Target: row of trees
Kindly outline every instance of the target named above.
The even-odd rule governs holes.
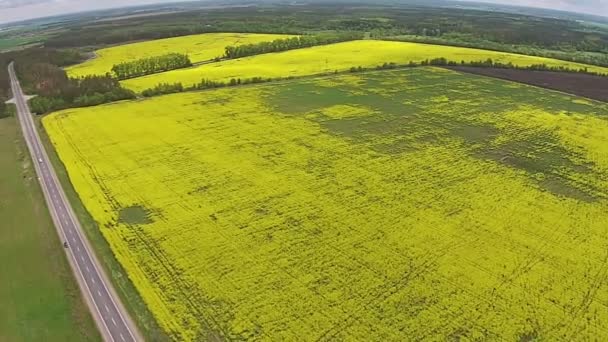
[[[277,52],[329,44],[360,39],[363,38],[362,33],[350,32],[345,33],[328,35],[307,35],[296,37],[275,40],[268,42],[264,42],[235,46],[229,46],[225,48],[225,57],[230,59],[243,57],[267,53]]]
[[[560,49],[550,50],[541,47],[526,45],[522,45],[504,44],[470,36],[471,35],[453,34],[447,34],[440,37],[426,36],[416,36],[410,35],[388,38],[383,38],[372,33],[373,37],[378,36],[380,40],[403,41],[443,45],[482,49],[487,50],[506,52],[543,57],[594,65],[603,66],[608,66],[608,54],[604,53],[594,53],[577,50],[571,47],[564,47]]]
[[[427,59],[421,62],[417,62],[411,61],[407,64],[401,65],[394,63],[384,63],[375,67],[376,70],[387,70],[408,67],[431,66],[454,67],[461,66],[483,68],[490,68],[511,69],[537,71],[565,72],[568,73],[580,73],[597,76],[608,76],[608,75],[590,71],[586,68],[575,69],[562,66],[551,66],[544,64],[536,64],[524,66],[520,66],[516,65],[511,62],[507,63],[493,61],[490,57],[486,60],[472,61],[467,62],[463,60],[459,62],[450,60],[443,57],[432,59]],[[351,67],[349,71],[352,73],[367,71],[371,69],[360,66],[356,67]]]
[[[244,79],[238,78],[234,78],[227,82],[204,79],[200,82],[189,87],[185,87],[180,82],[171,84],[169,83],[161,83],[153,88],[147,89],[142,92],[142,96],[149,97],[167,94],[177,93],[187,91],[213,89],[236,86],[240,85],[255,84],[270,82],[274,80],[280,80],[284,78],[271,78],[253,77]]]
[[[608,76],[607,74],[590,71],[585,67],[576,69],[563,66],[551,66],[543,63],[521,66],[516,65],[511,62],[505,63],[495,61],[490,58],[485,60],[465,62],[464,60],[459,62],[453,61],[442,57],[429,60],[427,59],[419,64],[423,66],[429,65],[434,66],[460,66],[481,67],[490,68],[513,69],[523,70],[540,71],[565,72],[570,73],[580,73],[598,76]]]
[[[121,63],[113,66],[111,70],[114,76],[121,80],[167,71],[192,66],[191,60],[189,58],[187,54],[171,53],[165,55],[140,59],[134,61]]]

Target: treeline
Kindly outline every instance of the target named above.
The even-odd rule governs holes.
[[[387,70],[401,68],[427,66],[453,67],[460,66],[483,68],[490,68],[511,69],[535,71],[544,71],[586,74],[596,76],[604,76],[608,77],[608,74],[604,74],[596,72],[590,71],[586,68],[575,69],[562,66],[550,66],[546,64],[535,64],[524,66],[520,66],[516,65],[511,62],[505,63],[495,61],[490,58],[485,60],[473,61],[468,61],[461,60],[460,62],[447,59],[448,58],[440,57],[439,58],[429,59],[419,62],[410,61],[408,64],[399,64],[391,62],[384,63],[373,68],[366,68],[361,66],[349,68],[349,72],[354,73],[372,70]]]
[[[605,74],[591,71],[586,67],[576,69],[562,66],[551,66],[543,63],[524,66],[520,66],[516,65],[511,62],[505,63],[495,61],[490,58],[480,61],[472,61],[466,62],[463,60],[459,62],[446,59],[446,58],[441,57],[433,59],[427,60],[420,63],[421,66],[459,66],[480,67],[491,68],[512,69],[536,71],[545,71],[587,74],[597,76],[608,76],[608,74]]]
[[[130,62],[121,63],[113,66],[111,70],[114,76],[120,80],[123,80],[136,77],[188,67],[192,66],[191,60],[189,58],[187,54],[171,53],[165,55],[140,59]]]
[[[330,35],[307,35],[296,37],[282,39],[278,39],[268,42],[264,42],[234,46],[229,46],[225,48],[225,58],[231,59],[267,53],[277,52],[303,48],[322,45],[326,45],[336,43],[361,39],[363,38],[363,34],[359,32],[348,32]]]
[[[171,84],[167,83],[161,83],[153,88],[147,89],[142,92],[142,96],[147,97],[176,93],[187,91],[213,89],[243,85],[264,83],[283,79],[285,78],[273,78],[254,77],[250,78],[233,78],[227,82],[204,79],[201,82],[185,88],[181,82]]]
[[[565,50],[550,50],[534,46],[522,45],[506,44],[480,39],[476,39],[466,35],[454,34],[447,34],[440,37],[428,36],[403,36],[383,38],[378,37],[383,40],[412,42],[452,46],[481,49],[493,51],[505,52],[556,59],[573,62],[608,67],[608,54],[604,53],[594,53],[563,48]]]

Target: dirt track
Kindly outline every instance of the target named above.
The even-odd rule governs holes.
[[[532,85],[555,90],[605,102],[608,102],[608,77],[588,75],[586,74],[543,71],[536,71],[494,68],[459,67],[449,67],[449,69],[474,74],[504,79]]]

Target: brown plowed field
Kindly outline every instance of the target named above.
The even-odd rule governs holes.
[[[545,71],[536,71],[509,69],[469,67],[459,67],[450,67],[450,69],[463,72],[509,80],[541,87],[560,91],[601,101],[608,102],[608,77],[574,73],[555,72]]]

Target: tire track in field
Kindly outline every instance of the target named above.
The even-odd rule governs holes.
[[[437,250],[437,252],[428,254],[419,266],[407,272],[397,280],[390,282],[381,285],[375,290],[376,294],[362,304],[358,310],[352,312],[345,318],[343,323],[335,325],[321,334],[315,341],[331,341],[341,332],[352,325],[359,320],[358,316],[369,307],[376,303],[383,303],[397,293],[407,286],[409,282],[428,272],[436,263],[439,259],[447,254],[452,250],[467,244],[475,242],[477,239],[470,241],[465,241],[463,239]]]
[[[608,253],[605,254],[599,269],[582,299],[580,303],[575,309],[573,313],[572,318],[566,326],[565,330],[568,335],[567,340],[573,340],[574,336],[581,328],[576,329],[577,321],[582,320],[584,315],[595,299],[601,287],[608,282]],[[604,327],[598,326],[601,330],[608,331],[608,328]]]
[[[126,224],[133,233],[139,244],[130,242],[128,244],[137,248],[143,248],[148,256],[160,263],[161,269],[164,269],[164,274],[168,276],[172,283],[177,284],[175,287],[186,305],[199,317],[210,332],[220,331],[225,336],[230,336],[227,331],[222,329],[222,325],[213,319],[212,315],[209,315],[199,309],[200,305],[192,301],[185,288],[192,288],[196,286],[186,281],[179,275],[184,271],[177,270],[173,264],[163,252],[161,247],[139,227],[135,225]],[[78,157],[79,161],[87,168],[92,179],[99,185],[100,189],[109,205],[114,211],[118,212],[122,207],[119,202],[110,195],[111,192],[104,182],[102,177],[99,175],[94,166],[89,163],[72,139],[68,139],[68,142]],[[154,278],[159,278],[154,274],[150,274],[154,269],[139,268],[146,274]],[[66,134],[62,124],[60,128],[63,134]],[[119,263],[120,267],[124,267]]]
[[[539,247],[534,250],[529,252],[528,255],[523,262],[520,262],[506,279],[502,280],[496,287],[495,291],[498,292],[504,287],[513,283],[516,279],[530,271],[531,269],[544,260],[544,256],[550,245],[554,245],[560,241],[560,238],[564,238],[565,234],[555,230],[551,232],[548,236],[536,236],[537,239],[541,239],[543,241]]]

